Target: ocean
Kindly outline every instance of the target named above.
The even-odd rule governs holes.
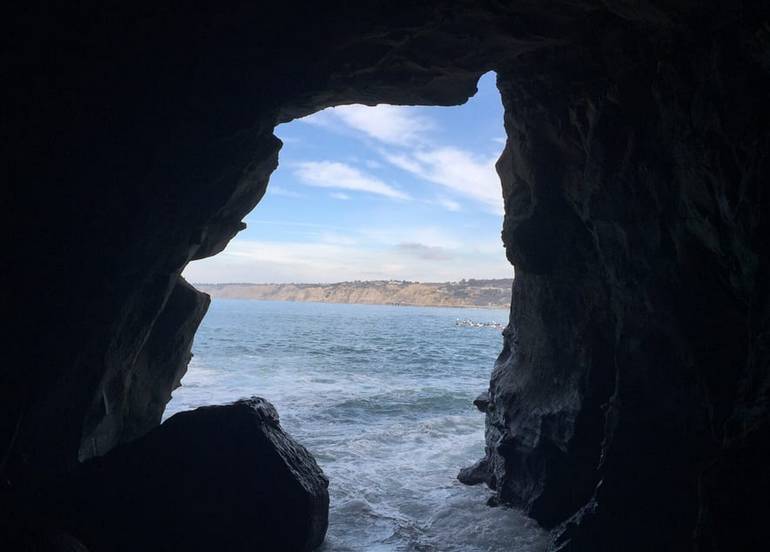
[[[322,552],[381,551],[534,552],[544,550],[548,536],[516,509],[485,506],[491,492],[483,486],[467,487],[456,481],[457,471],[484,455],[484,418],[471,401],[487,388],[492,365],[501,348],[500,328],[459,322],[506,323],[508,312],[500,310],[226,300],[214,300],[195,338],[193,357],[187,373],[168,406],[165,416],[206,404],[219,404],[254,395],[265,397],[277,407],[283,428],[311,451],[330,481],[330,525]]]

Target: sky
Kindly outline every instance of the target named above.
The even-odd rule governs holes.
[[[277,127],[275,133],[283,142],[278,169],[272,174],[265,197],[244,220],[247,225],[218,256],[189,263],[183,275],[193,283],[323,283],[358,280],[400,280],[439,282],[475,278],[513,278],[513,267],[507,262],[500,236],[503,208],[500,181],[493,167],[504,146],[503,110],[492,71],[479,79],[478,93],[464,105],[455,107],[377,106],[354,105],[334,107]]]

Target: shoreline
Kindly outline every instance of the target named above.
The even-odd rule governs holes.
[[[206,291],[195,288],[210,296],[212,300],[221,300],[228,301],[232,300],[243,301],[271,302],[302,303],[345,305],[379,306],[402,307],[433,308],[444,308],[501,310],[510,310],[510,304],[506,305],[451,305],[400,303],[359,302],[325,301],[265,298],[216,296],[212,295]]]
[[[457,282],[420,282],[391,280],[351,281],[328,284],[306,283],[272,284],[233,283],[221,284],[193,283],[195,288],[215,298],[223,298],[271,301],[307,302],[338,304],[360,304],[423,307],[510,309],[513,279],[465,279]]]

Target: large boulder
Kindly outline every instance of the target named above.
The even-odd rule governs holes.
[[[34,500],[38,505],[43,503],[49,523],[81,540],[91,552],[130,550],[249,550],[308,551],[322,544],[328,525],[328,481],[309,452],[281,429],[276,409],[264,399],[253,397],[229,405],[204,407],[177,414],[142,438],[117,448],[105,456],[88,461],[71,476]]]

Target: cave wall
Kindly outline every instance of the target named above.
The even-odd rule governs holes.
[[[770,118],[764,104],[768,88],[766,28],[728,24],[707,29],[652,32],[628,27],[584,39],[581,51],[545,51],[528,54],[499,74],[506,111],[507,148],[498,166],[506,196],[505,240],[508,256],[517,269],[510,324],[490,387],[493,407],[487,413],[488,476],[504,500],[523,506],[546,527],[555,527],[575,513],[560,539],[566,549],[614,550],[622,539],[642,534],[643,549],[689,549],[695,541],[700,549],[760,549],[761,483],[768,481],[760,458],[766,458],[767,424],[768,247],[767,196],[763,189],[769,174]],[[740,449],[746,471],[724,466],[732,488],[709,489],[705,478]],[[711,534],[712,529],[732,522],[740,518],[744,530]],[[732,511],[723,504],[718,516],[709,510],[728,495]]]
[[[555,545],[570,550],[690,549],[723,550],[736,534],[751,538],[761,520],[758,494],[767,488],[769,353],[767,211],[770,45],[770,20],[765,3],[623,2],[436,2],[420,4],[367,1],[212,7],[121,5],[17,7],[3,65],[9,160],[11,243],[10,356],[0,376],[2,477],[7,487],[21,490],[146,431],[159,421],[163,403],[184,371],[193,334],[208,301],[179,279],[186,262],[215,254],[242,228],[241,220],[260,200],[276,165],[281,142],[271,134],[275,124],[344,102],[457,105],[473,94],[478,76],[494,68],[504,104],[508,142],[498,165],[507,212],[501,237],[516,271],[510,325],[490,382],[485,478],[502,502],[519,506],[558,535]]]

